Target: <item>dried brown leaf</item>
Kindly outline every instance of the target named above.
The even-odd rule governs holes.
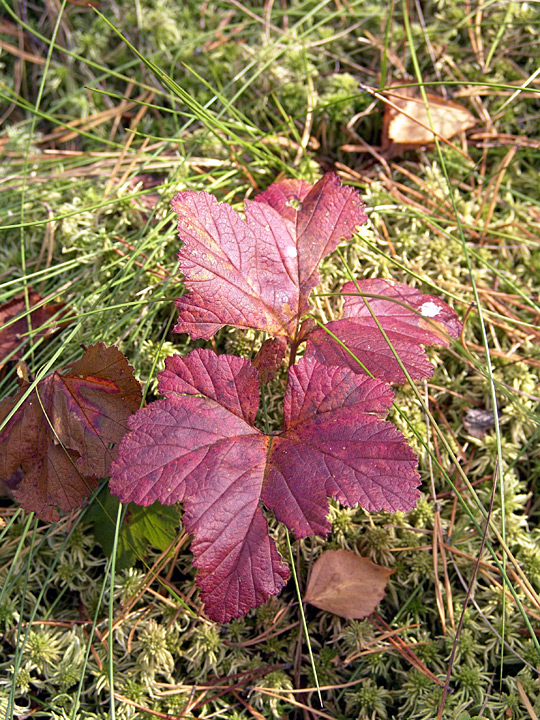
[[[278,337],[268,339],[264,341],[251,364],[258,370],[259,384],[261,386],[267,384],[274,378],[281,365],[286,353],[287,345],[283,339]]]
[[[348,619],[362,619],[371,613],[384,597],[387,581],[393,570],[376,565],[368,559],[346,550],[330,550],[323,553],[315,562],[303,600],[323,610]]]
[[[393,148],[397,144],[405,149],[434,142],[435,135],[431,130],[431,126],[438,136],[448,140],[457,134],[467,130],[476,125],[476,118],[461,104],[432,93],[426,93],[429,114],[419,88],[396,88],[388,91],[387,96],[390,104],[385,106],[381,144],[383,148]]]

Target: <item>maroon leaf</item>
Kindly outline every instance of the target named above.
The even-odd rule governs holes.
[[[356,190],[351,187],[342,187],[339,177],[333,173],[327,173],[310,191],[303,199],[294,220],[295,232],[298,242],[298,256],[300,292],[307,298],[311,289],[319,283],[318,267],[322,259],[334,250],[343,238],[349,239],[357,227],[368,220],[363,205]]]
[[[184,244],[179,253],[180,268],[190,292],[177,300],[179,319],[174,331],[187,333],[193,338],[209,338],[224,325],[256,328],[290,340],[296,338],[300,319],[309,309],[307,300],[311,290],[318,281],[317,267],[321,259],[333,250],[342,239],[350,239],[356,227],[365,221],[364,207],[354,188],[342,187],[337,175],[326,174],[313,188],[299,181],[287,181],[273,185],[255,201],[246,201],[244,221],[228,204],[221,204],[209,193],[181,192],[175,196],[172,206],[178,216],[178,234]]]
[[[353,293],[346,296],[342,319],[328,323],[326,327],[348,348],[349,352],[321,327],[309,334],[305,356],[313,357],[326,364],[347,366],[356,372],[363,372],[362,366],[373,375],[389,382],[405,382],[406,378],[390,347],[373,318],[363,298],[358,292],[366,294],[369,305],[413,380],[431,377],[433,369],[422,347],[428,345],[447,346],[450,338],[458,337],[462,326],[455,312],[444,302],[438,298],[425,294],[405,284],[383,279],[369,279],[345,284],[342,293]],[[362,364],[356,361],[351,352]]]
[[[272,207],[283,217],[288,220],[295,222],[303,201],[313,186],[306,181],[293,179],[287,179],[273,184],[266,190],[254,198],[258,202],[264,202]]]
[[[381,419],[392,401],[392,393],[386,383],[353,373],[347,368],[327,367],[314,360],[302,360],[291,370],[285,403],[284,431],[276,436],[264,435],[252,425],[258,404],[257,372],[246,359],[216,355],[208,350],[195,350],[185,358],[175,357],[168,360],[166,372],[160,374],[160,389],[167,397],[151,404],[127,421],[131,431],[121,442],[118,458],[111,466],[111,492],[124,501],[148,506],[157,500],[164,504],[184,501],[186,528],[195,535],[192,545],[202,595],[209,617],[222,623],[259,605],[280,591],[289,574],[268,534],[267,526],[260,507],[261,500],[300,537],[315,533],[326,535],[329,530],[327,497],[334,497],[347,505],[360,503],[369,510],[407,510],[416,503],[418,478],[415,456],[395,427]]]
[[[270,538],[259,504],[269,439],[252,426],[258,403],[257,372],[246,359],[230,356],[217,356],[209,350],[195,350],[185,358],[175,356],[168,361],[166,371],[160,374],[160,389],[167,397],[138,412],[128,423],[132,431],[121,445],[119,457],[111,468],[111,492],[125,502],[149,505],[158,500],[163,504],[185,501],[184,526],[195,535],[192,546],[196,567],[200,568],[198,579],[210,618],[225,622],[265,602],[269,596],[280,592],[289,573]],[[196,367],[198,375],[191,374]]]
[[[386,383],[353,373],[345,368],[324,366],[312,359],[303,359],[290,369],[284,409],[284,432],[273,439],[267,482],[263,488],[262,501],[299,537],[315,534],[325,535],[330,531],[327,497],[333,497],[346,506],[359,504],[369,512],[407,510],[415,506],[418,496],[418,476],[415,470],[416,456],[395,426],[382,420],[393,400],[392,391]]]
[[[258,370],[259,386],[265,385],[273,379],[281,365],[286,353],[287,347],[286,342],[281,338],[272,338],[264,341],[256,356],[252,361],[252,365]]]
[[[248,423],[253,424],[259,404],[257,374],[246,360],[240,357],[226,355],[218,356],[214,353],[203,353],[193,352],[183,358],[177,355],[167,358],[165,362],[165,370],[159,374],[159,390],[164,395],[174,394],[179,395],[202,395],[216,402]]]
[[[100,343],[90,347],[79,361],[74,363],[65,375],[55,371],[37,385],[0,432],[0,478],[5,479],[9,486],[14,487],[13,496],[26,510],[35,511],[40,518],[51,521],[58,519],[58,508],[67,511],[79,506],[97,484],[97,479],[107,475],[110,463],[116,455],[116,446],[125,432],[127,418],[140,407],[141,396],[140,388],[124,356],[115,348]],[[30,383],[24,382],[16,394],[0,402],[0,426],[28,389]]]
[[[9,355],[13,358],[19,358],[21,353],[16,353],[18,347],[28,341],[28,334],[31,330],[34,341],[38,338],[53,334],[59,329],[60,318],[65,307],[64,303],[48,304],[43,304],[37,307],[42,301],[41,294],[29,288],[28,294],[29,314],[27,310],[25,296],[22,292],[0,307],[0,366]],[[52,323],[54,317],[56,322]]]

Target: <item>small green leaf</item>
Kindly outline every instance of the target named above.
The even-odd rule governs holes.
[[[158,501],[148,507],[141,507],[131,503],[127,507],[123,522],[119,534],[116,564],[116,569],[125,569],[132,566],[137,560],[145,555],[147,548],[151,546],[160,550],[165,550],[176,537],[180,523],[180,511],[174,506],[163,506]],[[112,551],[115,529],[115,521],[119,500],[111,495],[106,486],[97,495],[96,502],[90,510],[89,516],[94,526],[95,539],[101,546],[108,557]]]

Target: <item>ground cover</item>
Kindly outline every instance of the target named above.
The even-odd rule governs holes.
[[[196,586],[192,555],[175,506],[149,514],[133,506],[122,510],[102,482],[86,506],[49,524],[22,510],[7,495],[2,498],[0,536],[0,708],[3,715],[67,718],[119,717],[222,717],[463,718],[533,718],[540,715],[538,622],[540,570],[538,535],[539,271],[538,13],[533,3],[392,3],[340,1],[274,3],[176,2],[109,3],[105,6],[4,4],[0,25],[1,167],[0,306],[22,294],[22,318],[33,289],[60,313],[57,333],[20,329],[2,364],[1,397],[14,393],[24,359],[31,383],[80,359],[83,349],[100,342],[120,348],[143,387],[143,403],[158,399],[157,378],[167,356],[200,348],[252,358],[264,337],[260,331],[223,328],[208,342],[171,332],[179,314],[173,302],[184,290],[177,262],[179,243],[170,203],[178,190],[208,191],[241,211],[244,202],[285,176],[314,183],[329,169],[360,191],[369,220],[351,241],[321,263],[322,284],[311,298],[324,324],[339,318],[342,304],[334,292],[351,278],[392,278],[449,302],[464,322],[463,334],[450,348],[427,350],[436,372],[428,381],[397,387],[391,418],[419,454],[422,497],[411,513],[372,513],[331,503],[329,541],[311,536],[292,545],[302,593],[313,565],[324,549],[349,549],[393,570],[380,608],[364,620],[347,620],[306,605],[307,627],[324,704],[320,709],[294,585],[243,618],[221,626],[206,619]],[[462,105],[476,122],[448,142],[413,147],[385,139],[392,100],[383,90],[395,84],[419,87]],[[284,371],[264,391],[269,429],[281,425]],[[288,557],[285,529],[268,514],[271,534],[283,556]]]

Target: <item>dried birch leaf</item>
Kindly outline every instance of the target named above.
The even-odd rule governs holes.
[[[387,582],[393,570],[376,565],[368,559],[346,550],[330,550],[323,553],[314,564],[304,597],[305,601],[323,610],[348,619],[361,619],[373,612],[384,596]]]
[[[437,135],[447,140],[459,133],[468,130],[476,125],[476,118],[461,104],[432,93],[426,93],[429,110],[429,115],[419,88],[397,88],[388,90],[386,94],[392,105],[385,105],[381,146],[385,148],[391,148],[395,146],[405,149],[434,142],[435,134],[430,130],[431,126]]]

